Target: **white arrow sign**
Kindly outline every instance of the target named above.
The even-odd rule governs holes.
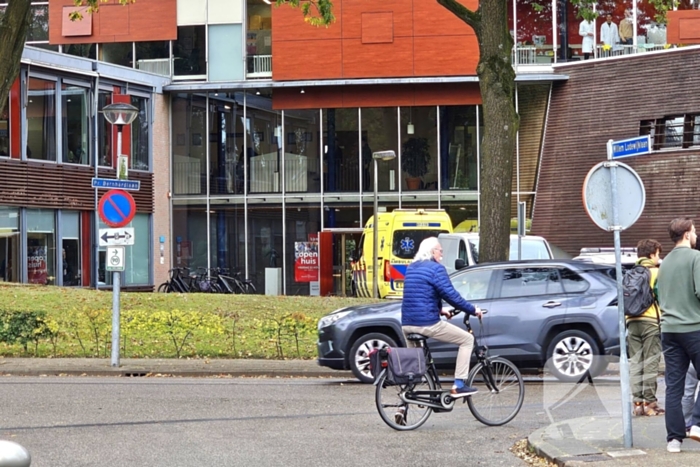
[[[134,245],[134,227],[129,227],[127,228],[119,228],[99,229],[99,246],[129,246]]]

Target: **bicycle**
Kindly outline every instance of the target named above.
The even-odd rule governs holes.
[[[416,429],[425,423],[432,412],[449,412],[453,410],[456,400],[450,394],[450,389],[443,389],[425,336],[420,334],[408,334],[407,339],[416,342],[424,349],[427,370],[418,383],[401,384],[397,385],[387,381],[387,371],[385,367],[375,382],[376,387],[375,398],[377,410],[385,423],[395,430],[404,431]],[[465,384],[479,390],[477,394],[463,398],[475,418],[480,422],[489,426],[500,426],[510,422],[518,413],[524,401],[524,380],[515,365],[505,358],[488,356],[488,347],[479,345],[475,335],[474,346],[477,362],[469,373]],[[464,321],[467,331],[473,334],[469,321],[469,315],[465,313]],[[480,334],[483,334],[483,324],[480,317]],[[460,312],[453,312],[453,317]]]

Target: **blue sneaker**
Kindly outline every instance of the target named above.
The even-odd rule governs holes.
[[[463,397],[471,396],[479,392],[476,388],[474,388],[465,385],[461,387],[453,387],[450,392],[451,397],[455,399]]]

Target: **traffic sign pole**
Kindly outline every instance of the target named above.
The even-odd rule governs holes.
[[[111,367],[119,367],[120,363],[120,280],[121,276],[119,271],[113,271],[113,297],[112,309],[113,313],[112,318],[112,334],[111,357]]]
[[[626,322],[624,312],[624,300],[622,282],[621,252],[619,218],[617,176],[617,164],[613,162],[610,166],[612,211],[613,215],[613,227],[615,258],[615,262],[618,297],[618,309],[620,352],[620,372],[623,428],[624,436],[624,447],[630,449],[633,445],[633,438],[631,420],[630,382],[629,365],[627,354],[626,335]]]
[[[643,212],[646,196],[644,186],[638,174],[630,167],[616,160],[620,157],[647,154],[651,148],[649,138],[634,138],[620,141],[607,141],[607,161],[595,165],[589,172],[584,181],[583,191],[584,207],[593,222],[603,230],[612,231],[614,236],[615,264],[618,305],[618,319],[620,350],[620,381],[624,443],[625,448],[632,448],[633,442],[631,420],[632,415],[629,367],[626,338],[626,325],[622,284],[623,275],[621,261],[620,232],[628,228],[636,222]]]

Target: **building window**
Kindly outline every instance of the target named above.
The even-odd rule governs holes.
[[[32,2],[30,24],[27,32],[26,43],[32,45],[39,43],[48,43],[49,37],[49,9],[48,2]]]
[[[207,73],[206,64],[206,26],[200,25],[198,26],[186,26],[178,27],[178,39],[173,43],[174,65],[174,76],[200,77],[205,78]]]
[[[56,82],[30,77],[28,94],[27,113],[27,143],[26,154],[28,159],[56,161],[56,121],[55,117],[56,103]]]
[[[130,161],[130,168],[136,170],[149,170],[149,129],[148,106],[149,100],[141,97],[131,96],[131,104],[138,108],[139,112],[138,116],[131,125],[131,141],[132,147]]]
[[[112,137],[111,126],[107,121],[102,112],[98,112],[97,116],[98,148],[99,152],[98,157],[99,166],[112,167],[111,138]],[[111,103],[111,93],[107,91],[99,91],[98,100],[98,109],[102,109],[107,105]]]
[[[81,87],[63,84],[61,92],[62,114],[63,156],[63,162],[77,164],[86,165],[90,164],[90,152],[88,132],[88,90]]]
[[[77,211],[61,211],[61,228],[62,236],[61,241],[62,253],[62,286],[77,286],[81,285],[81,260],[80,237],[80,213]]]
[[[170,44],[170,41],[161,41],[157,42],[136,42],[135,48],[136,52],[136,68],[145,71],[166,76],[171,76]]]
[[[10,153],[10,118],[9,120],[10,105],[9,100],[0,113],[0,157],[8,157]]]
[[[19,209],[12,207],[0,207],[0,282],[20,282],[19,251],[20,236],[19,231]]]
[[[668,116],[654,120],[644,120],[640,122],[640,136],[647,135],[651,136],[653,150],[685,148],[700,146],[700,115],[687,115]]]
[[[27,209],[26,213],[27,231],[27,278],[29,283],[47,285],[55,285],[55,255],[56,251],[55,238],[55,211],[46,209]]]

